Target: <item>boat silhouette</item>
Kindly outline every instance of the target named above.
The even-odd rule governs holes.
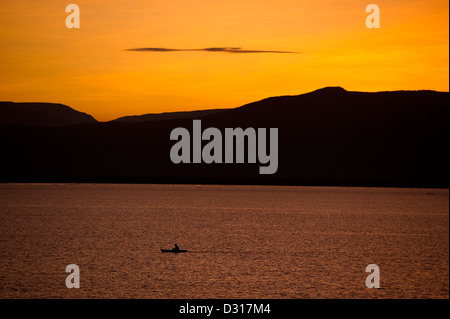
[[[165,249],[161,249],[160,248],[161,252],[166,253],[178,253],[189,252],[186,250],[177,250]]]

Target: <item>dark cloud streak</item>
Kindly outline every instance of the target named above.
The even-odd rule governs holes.
[[[192,52],[194,51],[211,52],[238,53],[270,53],[293,54],[300,52],[285,51],[281,51],[259,50],[245,50],[241,48],[237,47],[210,47],[212,48],[192,49],[183,49],[161,48],[136,48],[128,49],[125,51],[146,52]]]

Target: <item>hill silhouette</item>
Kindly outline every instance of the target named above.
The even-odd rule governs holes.
[[[112,121],[113,122],[118,122],[135,123],[151,121],[156,121],[172,119],[192,119],[201,118],[207,115],[210,115],[216,113],[223,112],[225,109],[214,109],[210,110],[187,111],[177,112],[169,112],[157,114],[149,114],[129,116],[124,116]]]
[[[24,103],[4,102],[0,102],[0,125],[11,124],[30,126],[39,126],[43,127],[58,126],[65,126],[83,123],[96,123],[97,121],[90,115],[75,110],[63,104],[47,103]]]
[[[368,93],[362,92],[350,92],[338,87],[332,87],[296,96],[273,97],[239,107],[201,116],[202,128],[217,127],[223,132],[225,127],[279,128],[279,166],[275,175],[258,175],[258,164],[173,164],[169,158],[170,149],[175,142],[168,138],[175,127],[184,127],[192,131],[192,118],[176,118],[133,123],[115,121],[104,123],[81,124],[68,127],[28,127],[9,125],[0,126],[0,138],[3,148],[0,170],[1,181],[76,182],[109,182],[266,184],[437,187],[448,187],[449,171],[449,93],[430,91],[403,91]]]

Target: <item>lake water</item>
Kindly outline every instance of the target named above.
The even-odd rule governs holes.
[[[242,186],[72,184],[0,184],[0,298],[449,298],[449,189],[401,189],[379,188],[314,187]],[[69,289],[65,287],[66,267],[69,263],[80,266],[81,289]],[[380,269],[380,289],[366,289],[366,267],[376,263]],[[191,252],[181,254],[161,253],[160,248],[172,248],[175,243]]]

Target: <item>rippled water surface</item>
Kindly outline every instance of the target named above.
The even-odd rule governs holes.
[[[1,184],[0,189],[0,298],[449,298],[449,190],[372,188],[318,187],[153,185],[53,184]],[[67,289],[65,267],[76,263],[81,269],[81,289]],[[368,289],[365,285],[367,274],[364,270],[369,263],[380,266],[381,289]],[[174,243],[191,252],[181,254],[161,253],[160,248],[172,248]]]

